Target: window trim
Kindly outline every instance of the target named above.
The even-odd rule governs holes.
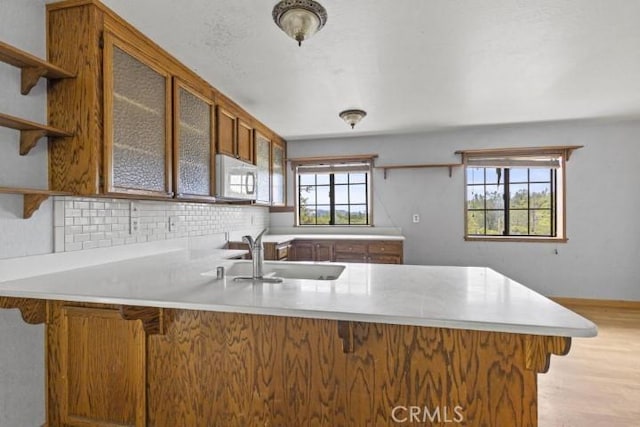
[[[363,155],[352,155],[328,157],[312,157],[288,159],[291,163],[294,185],[293,184],[294,198],[294,227],[374,227],[373,194],[373,172],[375,159],[379,156],[376,154],[367,154]],[[324,166],[328,167],[354,163],[359,163],[368,164],[368,170],[365,172],[368,174],[367,183],[367,200],[369,224],[329,224],[325,225],[311,224],[299,224],[299,182],[297,170],[298,166],[316,166],[320,167]]]
[[[568,241],[567,235],[566,212],[566,166],[573,151],[584,146],[548,146],[546,147],[527,147],[473,150],[460,150],[455,153],[461,155],[464,172],[463,198],[464,210],[463,220],[464,224],[464,241],[506,242],[529,242],[564,243]],[[467,175],[468,159],[488,157],[540,156],[542,155],[555,155],[560,157],[561,181],[557,186],[556,193],[556,203],[561,201],[562,207],[556,206],[555,212],[557,220],[556,227],[558,237],[540,236],[523,236],[519,235],[509,236],[501,236],[493,235],[489,236],[475,235],[469,235],[467,219],[468,212],[467,197]]]

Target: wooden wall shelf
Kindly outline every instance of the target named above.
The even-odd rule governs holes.
[[[384,179],[387,179],[387,171],[393,169],[402,169],[425,168],[448,168],[449,172],[449,177],[451,177],[453,168],[462,166],[462,163],[448,163],[444,164],[406,164],[396,165],[376,166],[375,169],[383,169],[384,173]]]
[[[0,126],[2,126],[18,130],[20,131],[20,155],[25,155],[29,153],[31,149],[35,146],[40,139],[46,136],[65,137],[73,136],[73,134],[59,129],[26,120],[5,114],[0,113]]]
[[[21,95],[27,95],[33,87],[37,84],[38,80],[42,77],[52,80],[71,78],[75,78],[75,75],[28,53],[0,41],[0,61],[12,65],[21,69]]]
[[[65,192],[36,189],[5,187],[0,187],[0,194],[19,194],[23,195],[24,202],[23,205],[23,218],[26,219],[30,218],[33,214],[39,208],[41,204],[51,196],[62,195],[72,195],[72,193]]]

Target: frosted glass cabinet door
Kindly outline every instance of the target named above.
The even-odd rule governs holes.
[[[269,204],[271,201],[270,195],[271,191],[270,172],[271,162],[271,141],[256,131],[255,147],[257,172],[257,202],[260,203]]]
[[[166,196],[171,196],[170,179],[170,159],[171,112],[167,105],[167,101],[170,97],[170,75],[140,58],[131,49],[111,35],[105,33],[105,171],[107,192],[148,193]]]
[[[272,206],[283,206],[285,203],[285,158],[284,147],[283,147],[275,143],[272,144]]]
[[[213,114],[213,101],[196,93],[180,82],[176,80],[174,96],[175,120],[175,138],[176,142],[174,156],[176,185],[175,185],[178,196],[201,196],[208,197],[212,196],[212,158],[213,148],[212,144]]]

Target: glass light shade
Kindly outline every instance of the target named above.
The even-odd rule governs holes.
[[[280,23],[282,30],[301,45],[301,42],[311,37],[318,31],[321,22],[315,14],[305,9],[290,9],[281,16]]]
[[[312,0],[282,0],[274,6],[273,13],[273,17],[274,21],[285,33],[298,42],[299,47],[304,40],[311,37],[323,27],[327,19],[327,15],[325,9],[318,3]]]
[[[366,116],[366,112],[362,110],[354,109],[352,110],[346,110],[340,113],[339,116],[341,118],[348,124],[353,128],[354,128],[356,124],[360,121]]]

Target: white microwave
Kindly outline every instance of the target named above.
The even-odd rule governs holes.
[[[257,166],[226,155],[216,154],[216,198],[232,200],[256,200],[257,194]]]

